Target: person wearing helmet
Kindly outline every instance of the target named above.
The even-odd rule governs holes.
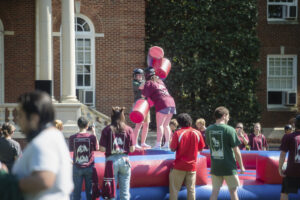
[[[287,126],[286,124],[284,128],[285,134],[289,134],[293,132],[293,128],[291,124],[287,124]]]
[[[155,70],[151,67],[145,68],[145,76],[146,82],[142,91],[142,95],[147,98],[150,98],[153,102],[155,107],[156,113],[157,135],[157,139],[156,143],[155,148],[160,148],[163,135],[167,138],[163,148],[169,149],[169,144],[171,132],[169,125],[170,121],[172,117],[176,112],[175,102],[173,98],[169,93],[163,81],[158,78],[155,74]]]
[[[151,148],[151,146],[146,144],[146,140],[148,132],[150,120],[150,111],[149,111],[147,116],[143,122],[139,123],[137,123],[133,131],[133,140],[137,149],[146,148]],[[139,68],[135,68],[133,72],[133,83],[132,81],[133,87],[134,97],[134,101],[135,103],[138,99],[142,98],[142,90],[144,83],[143,77],[144,75],[144,71],[141,69]],[[139,146],[138,142],[138,138],[141,127],[143,127],[142,129],[141,142],[141,146]]]

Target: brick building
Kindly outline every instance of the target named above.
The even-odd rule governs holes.
[[[63,72],[63,66],[68,73],[74,73],[66,67],[62,57],[64,46],[62,40],[62,21],[66,8],[62,8],[64,1],[56,0],[1,0],[0,5],[0,85],[0,104],[7,103],[14,103],[20,94],[34,89],[36,80],[51,80],[52,89],[55,100],[65,102],[63,88],[66,84],[62,80],[72,77],[76,84],[76,90],[70,94],[73,99],[75,92],[77,97],[82,102],[105,114],[110,115],[111,106],[116,105],[126,106],[129,110],[133,102],[131,83],[133,69],[144,66],[145,62],[144,44],[145,32],[145,2],[140,0],[77,0],[73,2],[75,8],[73,15],[75,19],[75,37],[74,41],[75,47],[75,76],[68,77]]]
[[[52,93],[56,110],[56,117],[64,122],[64,134],[66,138],[77,131],[77,120],[80,115],[85,115],[91,121],[96,122],[96,129],[101,130],[108,121],[112,106],[126,106],[129,113],[133,101],[132,86],[132,72],[134,68],[145,66],[144,40],[145,36],[145,2],[141,0],[0,0],[0,124],[5,121],[15,122],[16,102],[19,95],[25,92],[32,91],[37,87],[45,89]],[[23,147],[26,143],[24,137],[19,131],[14,134]],[[81,102],[90,107],[85,107]]]
[[[50,81],[54,99],[66,103],[74,103],[77,97],[82,102],[109,116],[111,106],[116,105],[126,106],[128,112],[132,103],[132,93],[131,82],[133,69],[145,65],[144,39],[145,35],[145,0],[45,0],[0,0],[0,106],[9,103],[15,103],[18,96],[22,93],[34,89],[36,80],[43,80]],[[298,0],[259,0],[258,5],[258,25],[257,32],[261,42],[260,59],[258,65],[262,70],[259,87],[257,93],[263,109],[261,125],[266,128],[282,127],[298,110],[298,56],[300,52],[300,27],[298,18],[299,4]],[[69,17],[74,18],[75,35],[70,34],[70,21],[63,23]]]
[[[299,75],[298,65],[298,57],[300,54],[300,41],[299,37],[300,33],[299,16],[298,18],[299,8],[299,4],[298,0],[268,0],[264,1],[258,1],[258,25],[257,32],[261,43],[259,67],[263,70],[260,79],[260,86],[257,91],[257,93],[263,109],[262,116],[262,126],[268,128],[281,127],[288,123],[289,119],[293,117],[298,112],[299,106],[299,83],[298,79]]]

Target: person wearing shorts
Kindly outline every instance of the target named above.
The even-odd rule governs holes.
[[[146,82],[142,91],[142,95],[147,98],[150,98],[153,102],[155,107],[156,113],[157,136],[156,144],[154,148],[161,148],[161,143],[163,135],[165,135],[166,139],[165,145],[162,147],[168,149],[169,147],[169,143],[171,134],[171,130],[169,124],[172,117],[176,112],[175,102],[173,98],[169,93],[163,81],[158,78],[155,74],[155,70],[151,67],[145,68],[145,76]]]
[[[280,148],[279,169],[279,173],[283,178],[281,194],[280,200],[288,200],[288,194],[291,193],[297,193],[300,188],[300,133],[300,115],[297,115],[295,119],[295,132],[294,132],[290,134],[285,134],[282,139]],[[288,159],[286,169],[283,169],[283,165],[285,161],[286,155],[288,152]]]
[[[214,115],[216,120],[215,124],[209,126],[206,130],[206,142],[210,148],[211,162],[211,173],[213,190],[211,195],[210,200],[217,200],[218,195],[221,187],[224,181],[225,180],[229,189],[230,195],[232,200],[238,200],[237,191],[239,184],[239,179],[237,173],[237,169],[236,160],[238,161],[242,175],[245,171],[239,147],[240,142],[236,134],[235,129],[227,124],[229,120],[229,112],[227,108],[222,106],[215,109]]]

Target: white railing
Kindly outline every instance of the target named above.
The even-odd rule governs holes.
[[[81,116],[85,116],[90,122],[94,122],[96,127],[97,133],[100,134],[102,130],[106,125],[110,123],[110,118],[103,114],[80,103],[76,104],[54,103],[54,105],[56,112],[56,118],[62,120],[64,124],[64,128],[63,132],[66,138],[78,131],[77,123],[77,119]],[[20,133],[20,129],[17,123],[16,115],[17,116],[16,110],[18,105],[17,103],[5,103],[0,105],[0,127],[3,123],[8,122],[15,126],[16,130],[14,137],[25,137]]]
[[[16,121],[15,117],[16,111],[15,113],[18,104],[16,103],[7,103],[3,104],[0,104],[0,124],[3,124],[4,122],[8,122],[14,125],[16,125]]]

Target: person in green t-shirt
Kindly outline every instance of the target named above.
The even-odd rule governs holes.
[[[215,109],[214,115],[216,120],[215,124],[209,126],[206,130],[206,142],[210,148],[211,160],[211,173],[213,190],[211,195],[210,200],[217,200],[218,194],[224,180],[225,179],[229,189],[230,195],[232,200],[238,200],[237,192],[237,188],[239,185],[239,179],[237,173],[236,158],[240,166],[241,174],[243,174],[245,170],[242,160],[241,154],[238,145],[240,145],[240,142],[236,134],[235,129],[227,124],[229,120],[229,110],[222,106]]]

